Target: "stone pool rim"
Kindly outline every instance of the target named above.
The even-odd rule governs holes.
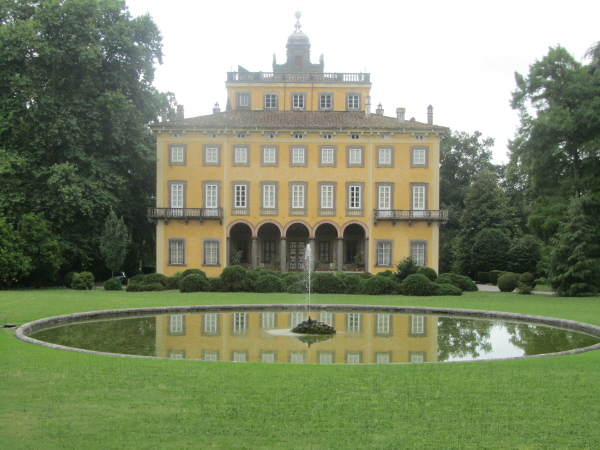
[[[108,356],[164,360],[170,358],[103,352],[74,348],[45,342],[29,337],[31,333],[62,326],[71,323],[114,319],[120,317],[142,317],[162,314],[167,315],[177,313],[196,313],[220,311],[224,312],[231,311],[289,311],[306,309],[305,305],[295,304],[258,304],[256,305],[203,305],[139,308],[102,310],[69,314],[44,318],[26,323],[15,330],[15,337],[24,342],[60,350]],[[373,313],[382,312],[447,316],[487,319],[491,320],[500,319],[512,322],[539,324],[583,333],[600,338],[600,326],[570,320],[541,316],[495,311],[428,307],[369,305],[313,304],[310,311],[331,311],[368,312]],[[495,358],[464,361],[453,361],[433,362],[425,364],[451,363],[461,363],[491,361],[514,360],[577,354],[600,349],[600,343],[590,346],[559,352],[503,358]],[[390,363],[393,365],[410,363]],[[190,361],[203,362],[198,360],[185,360]]]

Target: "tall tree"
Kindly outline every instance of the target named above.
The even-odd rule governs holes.
[[[131,238],[122,217],[118,218],[112,210],[106,220],[104,230],[100,238],[100,251],[105,261],[106,265],[113,273],[122,267],[128,252],[129,247],[131,243]]]
[[[8,223],[5,217],[0,216],[0,281],[10,285],[15,278],[19,276],[28,274],[31,266],[31,262],[30,258],[24,255],[25,243],[18,232],[16,232],[12,224]]]
[[[24,255],[31,260],[28,278],[31,284],[38,285],[45,281],[51,281],[55,279],[63,262],[62,251],[61,245],[57,237],[51,232],[51,224],[40,214],[29,213],[23,216],[18,226],[18,232],[20,236],[26,244],[23,250]]]
[[[145,211],[154,194],[155,172],[154,140],[147,126],[157,116],[159,97],[153,87],[154,63],[161,60],[161,35],[148,15],[132,18],[122,0],[52,0],[42,1],[17,0],[4,3],[0,21],[0,210],[13,225],[27,212],[43,213],[63,242],[69,268],[88,266],[99,260],[98,240],[106,214],[114,207],[133,231],[135,245],[140,248],[153,230],[146,224]]]

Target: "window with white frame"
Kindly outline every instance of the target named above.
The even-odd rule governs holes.
[[[292,328],[299,324],[305,320],[305,313],[303,312],[291,312],[289,318],[290,322],[289,324],[291,328]]]
[[[304,109],[305,107],[305,94],[292,94],[292,108],[295,109]]]
[[[413,167],[418,166],[426,166],[427,164],[427,149],[425,148],[413,148],[412,151],[412,163]]]
[[[347,109],[350,110],[356,110],[360,109],[360,95],[358,94],[348,94],[347,97]]]
[[[332,326],[334,325],[333,318],[333,313],[329,312],[320,312],[319,315],[319,321],[329,325]]]
[[[264,184],[263,187],[263,209],[272,209],[276,208],[276,186],[273,184]]]
[[[376,352],[375,357],[375,363],[378,364],[390,364],[391,362],[391,356],[390,352]]]
[[[172,359],[177,360],[181,360],[185,359],[185,351],[175,351],[169,350],[169,358]]]
[[[305,352],[290,352],[290,363],[295,364],[300,364],[305,363],[305,356],[306,358]]]
[[[214,184],[206,184],[205,187],[205,208],[212,209],[218,208],[218,185]]]
[[[173,334],[182,334],[184,331],[184,316],[182,315],[173,315],[169,316],[169,332]]]
[[[378,241],[377,244],[377,266],[392,266],[392,243],[389,241]]]
[[[245,147],[235,147],[234,152],[234,163],[237,164],[243,165],[248,163],[248,149]]]
[[[274,165],[277,163],[276,150],[275,148],[269,147],[265,147],[267,148],[263,148],[263,164],[268,165]]]
[[[205,351],[203,354],[202,360],[205,361],[218,361],[218,355],[219,355],[217,351]]]
[[[362,165],[362,149],[360,148],[350,148],[349,150],[348,163],[351,166],[358,166]]]
[[[319,364],[333,364],[334,358],[334,353],[332,352],[318,352],[319,359]]]
[[[234,187],[234,208],[247,208],[247,185],[243,184],[235,184]]]
[[[328,166],[334,165],[334,149],[332,148],[322,148],[321,151],[321,165],[325,165],[323,166],[330,165]]]
[[[391,210],[391,186],[387,185],[380,185],[378,188],[378,210]]]
[[[169,265],[184,265],[184,240],[169,240]]]
[[[171,148],[171,163],[174,164],[183,164],[185,160],[184,157],[184,147],[180,146],[174,146],[172,147]]]
[[[277,107],[277,94],[265,94],[264,97],[264,105],[265,109],[276,109]]]
[[[206,147],[205,150],[205,163],[208,164],[218,164],[219,162],[219,148],[217,147]]]
[[[349,188],[348,209],[361,209],[362,205],[362,190],[360,185],[350,185]]]
[[[233,352],[232,353],[232,361],[235,362],[241,362],[239,363],[247,362],[247,353],[242,351],[235,351]]]
[[[215,313],[207,313],[203,315],[203,334],[218,334],[219,329],[218,328],[218,322],[219,314]]]
[[[347,362],[347,364],[360,364],[361,360],[361,354],[357,352],[350,352],[346,354]]]
[[[411,241],[411,256],[415,263],[419,266],[426,266],[426,242],[422,241]]]
[[[424,334],[425,332],[425,316],[421,315],[412,315],[414,316],[410,316],[411,320],[411,334]]]
[[[247,313],[233,313],[231,317],[232,317],[232,333],[237,334],[243,333],[247,331],[248,317]]]
[[[265,313],[261,313],[261,328],[266,329],[274,329],[276,326],[276,313],[272,312],[263,312]]]
[[[242,93],[238,94],[238,106],[241,107],[246,108],[250,106],[250,94],[248,93]]]
[[[378,165],[381,166],[391,166],[392,162],[392,149],[390,148],[380,148],[378,154]]]
[[[204,250],[204,265],[219,265],[219,241],[213,240],[205,240],[203,244]]]
[[[170,191],[170,208],[184,208],[184,184],[179,184],[173,183],[169,186],[171,187]]]
[[[360,332],[361,330],[361,314],[359,313],[348,313],[347,316],[347,332]]]
[[[304,185],[292,185],[292,209],[303,209],[305,206],[305,190]]]
[[[262,352],[261,355],[261,362],[266,363],[275,363],[276,357],[276,356],[275,352]]]
[[[424,363],[425,361],[425,355],[422,353],[412,353],[410,356],[410,362],[413,363]]]
[[[425,210],[426,196],[426,187],[422,185],[414,185],[412,192],[412,210]]]
[[[334,205],[334,185],[321,185],[321,209],[333,209]]]
[[[319,106],[320,110],[331,110],[333,105],[333,103],[332,94],[320,94],[319,97]]]
[[[305,165],[305,149],[303,148],[292,148],[292,164],[295,165]]]

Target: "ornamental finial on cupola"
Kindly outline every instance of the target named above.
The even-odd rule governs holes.
[[[297,33],[300,32],[301,25],[299,21],[299,20],[301,17],[301,13],[299,10],[295,12],[295,16],[297,20],[296,24],[295,25],[296,31]]]

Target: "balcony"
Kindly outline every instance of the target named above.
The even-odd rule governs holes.
[[[285,82],[306,82],[356,84],[370,84],[370,73],[284,73],[262,72],[228,72],[227,77],[227,82],[243,82],[262,83]]]
[[[183,219],[187,225],[189,219],[198,219],[202,225],[204,219],[218,219],[222,226],[223,213],[221,208],[148,208],[147,213],[148,220],[153,220],[164,219],[166,225],[170,219]]]
[[[449,214],[448,210],[374,210],[374,225],[377,226],[378,220],[391,220],[394,226],[397,220],[408,221],[409,226],[411,226],[413,220],[422,221],[426,220],[429,227],[432,221],[436,221],[444,223],[448,220]]]

